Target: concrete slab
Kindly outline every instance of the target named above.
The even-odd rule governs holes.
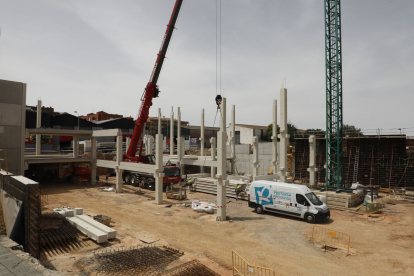
[[[0,245],[0,275],[9,275],[30,276],[34,276],[43,275],[37,271],[21,259],[4,247]]]
[[[87,223],[93,227],[94,227],[107,234],[107,239],[112,239],[116,238],[116,235],[117,231],[99,222],[94,220],[94,219],[84,215],[77,215],[76,218],[80,219],[86,223]]]
[[[95,227],[94,227],[76,216],[74,217],[69,217],[65,219],[68,221],[80,231],[98,243],[102,243],[107,241],[108,239],[108,234]]]

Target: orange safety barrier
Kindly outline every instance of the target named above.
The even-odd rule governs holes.
[[[349,234],[316,225],[314,226],[313,226],[311,242],[313,243],[314,239],[320,240],[334,245],[340,247],[347,249],[347,254],[349,254],[350,242],[350,236]]]
[[[233,275],[248,276],[274,276],[276,275],[274,270],[273,269],[261,267],[253,265],[250,264],[234,251],[232,251],[232,253]]]

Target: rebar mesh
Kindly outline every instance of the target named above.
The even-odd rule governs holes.
[[[97,269],[99,275],[158,275],[159,272],[165,272],[167,265],[184,254],[184,253],[174,249],[166,247],[160,248],[153,245],[148,245],[144,246],[140,246],[128,248],[121,248],[105,250],[93,253],[100,265]]]

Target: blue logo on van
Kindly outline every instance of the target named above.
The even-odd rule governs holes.
[[[273,200],[271,196],[270,197],[270,193],[269,189],[262,187],[255,187],[255,191],[256,203],[262,205],[273,205]]]

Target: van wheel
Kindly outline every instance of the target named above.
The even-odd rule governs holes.
[[[305,219],[307,223],[314,223],[315,221],[315,216],[313,214],[309,213],[308,212],[305,216]]]
[[[264,212],[264,210],[262,206],[261,205],[257,205],[255,208],[255,210],[257,214],[263,214]]]

